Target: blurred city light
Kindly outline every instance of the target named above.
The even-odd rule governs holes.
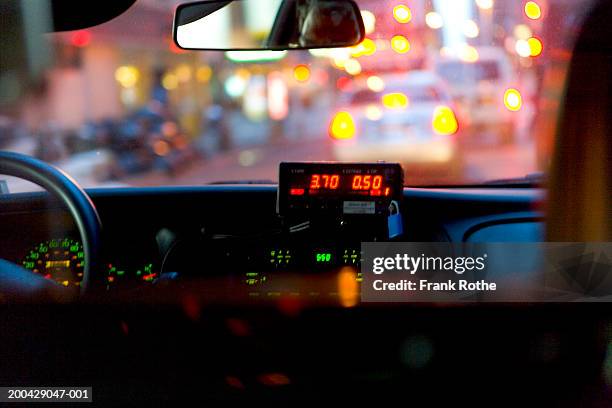
[[[189,65],[183,63],[176,67],[175,73],[179,82],[188,82],[191,78],[192,73],[191,68]]]
[[[340,57],[337,57],[332,59],[333,66],[339,69],[344,69],[347,61],[348,61],[348,59]]]
[[[376,18],[374,14],[371,12],[367,10],[362,10],[361,13],[364,25],[365,31],[366,34],[370,34],[375,31]]]
[[[206,65],[199,67],[196,71],[196,79],[200,82],[206,83],[209,82],[212,76],[212,70],[210,66]]]
[[[400,23],[407,23],[411,21],[412,17],[412,13],[409,7],[403,4],[402,4],[395,6],[393,9],[393,15],[396,21]]]
[[[167,90],[173,90],[177,88],[179,83],[177,76],[173,73],[166,73],[162,78],[162,86]]]
[[[331,58],[333,66],[341,70],[344,70],[346,63],[350,58],[350,48],[336,48],[330,50],[329,57]]]
[[[451,135],[456,133],[458,129],[458,124],[454,113],[452,109],[446,106],[439,106],[435,108],[432,120],[432,127],[435,133],[442,135]]]
[[[267,95],[268,114],[272,120],[282,120],[288,115],[289,111],[288,106],[289,92],[282,73],[279,71],[274,71],[269,74],[267,84],[268,88]]]
[[[136,85],[139,79],[140,75],[139,70],[135,67],[131,65],[127,65],[125,66],[121,66],[116,69],[114,76],[116,80],[122,87],[126,88],[130,88]]]
[[[461,49],[460,53],[460,57],[464,62],[473,63],[478,61],[479,59],[479,54],[475,47],[467,45],[466,45]]]
[[[347,73],[354,76],[360,74],[362,70],[361,64],[355,59],[349,59],[345,64],[344,68]]]
[[[402,93],[397,92],[395,93],[390,93],[383,95],[381,99],[384,106],[389,109],[404,109],[408,106],[409,102],[408,97]]]
[[[402,54],[407,53],[410,49],[410,43],[404,36],[400,35],[397,35],[391,38],[391,46],[396,53]]]
[[[494,3],[493,0],[475,0],[476,4],[480,9],[487,10],[492,9]]]
[[[251,76],[251,74],[249,70],[245,68],[237,68],[234,74],[245,80],[248,80]]]
[[[305,65],[301,64],[296,66],[293,71],[293,75],[295,80],[299,82],[305,82],[309,80],[310,78],[310,69]]]
[[[247,84],[247,80],[239,75],[235,74],[226,79],[224,85],[224,89],[227,94],[231,97],[236,98],[240,97],[244,92],[246,88]]]
[[[368,38],[365,38],[361,44],[363,47],[363,55],[369,56],[375,53],[377,49],[376,43],[372,40]]]
[[[531,50],[528,41],[524,40],[521,39],[516,42],[515,46],[515,50],[518,55],[525,58],[530,56],[531,54]]]
[[[533,20],[536,20],[540,18],[542,13],[541,14],[541,9],[539,5],[534,1],[528,1],[525,5],[524,10],[527,17]]]
[[[478,26],[475,21],[471,20],[466,20],[464,24],[463,31],[466,37],[470,38],[474,38],[478,37],[480,31]]]
[[[165,156],[169,153],[170,149],[169,143],[163,140],[158,140],[153,143],[153,150],[157,156]]]
[[[243,167],[250,167],[257,163],[258,159],[258,155],[256,151],[247,149],[240,152],[238,156],[238,163]]]
[[[440,14],[436,12],[432,11],[432,12],[427,13],[425,17],[425,21],[427,26],[433,29],[439,29],[444,26],[443,25],[443,20]]]
[[[536,37],[532,37],[527,40],[530,50],[530,55],[531,57],[535,57],[539,56],[542,52],[543,48],[542,42],[537,38]]]
[[[508,110],[513,111],[517,111],[521,109],[522,105],[522,97],[519,91],[513,88],[505,90],[504,97],[504,104]]]
[[[360,57],[365,55],[367,56],[371,55],[375,53],[377,49],[376,44],[373,40],[369,38],[365,38],[362,42],[355,46],[350,47],[352,57]]]
[[[382,110],[379,106],[372,104],[371,104],[366,107],[365,114],[366,118],[372,121],[377,121],[381,119],[383,114]]]
[[[474,11],[474,3],[470,0],[433,0],[434,10],[440,14],[444,23],[442,30],[442,46],[448,47],[453,54],[459,55],[464,47],[466,42],[466,38],[462,28],[466,20],[472,19]]]
[[[347,77],[342,77],[337,79],[336,84],[337,89],[342,90],[346,90],[349,88],[350,88],[352,81]]]
[[[355,137],[355,126],[354,121],[350,113],[343,111],[337,113],[334,117],[330,126],[330,136],[336,139],[349,139]]]
[[[383,79],[378,76],[373,75],[373,76],[368,77],[366,83],[369,89],[373,91],[374,92],[380,92],[385,89],[384,88],[385,85]]]
[[[516,25],[513,31],[514,36],[518,39],[526,40],[532,36],[532,31],[530,27],[525,24],[520,24]]]
[[[252,62],[275,61],[283,59],[287,55],[287,51],[256,50],[257,51],[226,51],[225,54],[226,58],[233,62],[239,63]]]
[[[338,287],[338,295],[340,303],[343,307],[352,307],[357,305],[360,296],[359,285],[357,281],[357,275],[354,269],[350,267],[343,267],[338,273],[337,281]]]
[[[70,33],[70,41],[73,46],[78,47],[84,47],[88,45],[91,41],[91,33],[87,30],[79,30]]]
[[[250,79],[245,81],[246,87],[244,94],[242,108],[246,117],[252,121],[260,121],[265,120],[268,114],[267,99],[267,81],[265,76],[260,74],[255,74]]]

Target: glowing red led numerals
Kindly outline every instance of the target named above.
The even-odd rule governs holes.
[[[339,185],[339,175],[321,174],[312,174],[310,182],[310,189],[322,189],[320,188],[329,189],[337,189]]]
[[[363,175],[354,175],[352,182],[352,190],[368,190],[372,189],[377,190],[381,188],[382,184],[382,176],[378,175],[377,176],[367,175],[361,176]]]

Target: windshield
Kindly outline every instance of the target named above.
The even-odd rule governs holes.
[[[15,101],[0,108],[0,148],[30,154],[61,167],[86,187],[181,185],[198,185],[215,182],[276,182],[280,161],[398,162],[404,167],[406,185],[417,186],[478,184],[501,179],[508,180],[539,172],[546,172],[571,49],[581,21],[590,6],[590,0],[410,0],[358,0],[367,36],[361,44],[350,48],[300,51],[208,52],[180,50],[172,41],[172,16],[178,1],[140,0],[124,14],[105,24],[77,31],[46,35],[53,59],[45,69],[43,82],[34,88],[23,86]],[[231,11],[248,22],[255,11],[239,3]],[[232,33],[231,21],[221,21],[215,32]],[[8,191],[31,188],[9,180]]]

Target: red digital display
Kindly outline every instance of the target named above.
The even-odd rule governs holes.
[[[315,190],[320,189],[329,189],[334,190],[338,188],[339,184],[340,176],[337,174],[312,174],[310,181],[310,188]]]
[[[383,175],[355,175],[346,177],[350,179],[350,190],[367,193],[372,196],[389,196],[391,192],[389,187],[383,188]],[[310,176],[309,189],[313,192],[320,190],[337,190],[340,185],[341,177],[339,174],[313,174]],[[296,194],[294,190],[300,190],[302,189],[291,189],[291,195],[303,195],[301,194]]]
[[[353,214],[350,202],[363,202],[374,203],[368,207],[368,214],[387,214],[391,200],[401,200],[403,192],[403,170],[399,164],[389,163],[343,163],[321,162],[308,162],[306,163],[281,163],[279,167],[279,184],[277,204],[277,212],[282,215],[293,214],[317,213],[336,214]]]

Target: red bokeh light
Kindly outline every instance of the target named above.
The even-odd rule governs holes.
[[[72,32],[70,35],[70,41],[73,46],[80,47],[84,47],[90,44],[92,35],[89,31],[85,30],[80,30],[78,31]]]

